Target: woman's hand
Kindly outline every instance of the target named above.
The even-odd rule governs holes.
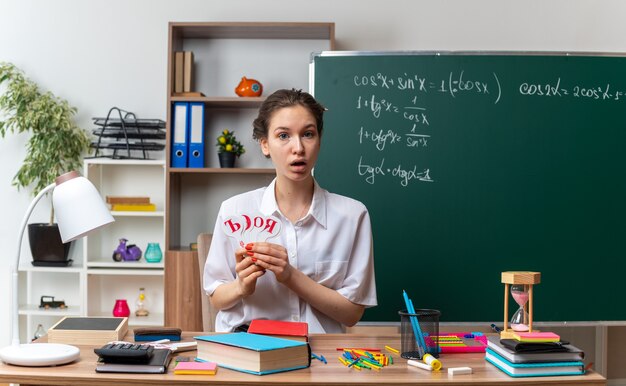
[[[239,249],[235,252],[236,264],[235,270],[237,274],[237,285],[239,292],[242,297],[248,296],[254,293],[256,285],[257,279],[263,275],[266,271],[260,266],[255,264],[252,259],[248,258],[245,249]]]
[[[289,263],[287,250],[283,246],[276,244],[265,242],[248,243],[245,247],[246,256],[249,256],[251,261],[259,267],[273,272],[278,282],[283,283],[289,279],[292,273],[293,268]]]

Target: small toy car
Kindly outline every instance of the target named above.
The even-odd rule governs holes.
[[[68,308],[63,300],[55,300],[53,296],[42,296],[41,295],[39,308],[49,309],[50,308],[58,308],[63,309]]]

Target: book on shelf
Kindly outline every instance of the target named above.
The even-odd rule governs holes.
[[[191,92],[193,88],[194,56],[192,51],[184,51],[184,57],[183,80],[183,92]]]
[[[183,92],[183,75],[184,67],[183,69],[184,61],[184,52],[180,51],[174,52],[174,92]]]
[[[488,349],[502,357],[509,362],[514,363],[549,362],[580,361],[584,360],[584,353],[581,349],[569,344],[560,345],[560,349],[555,351],[543,350],[537,351],[525,350],[517,352],[511,348],[512,346],[506,344],[508,340],[501,340],[495,336],[487,336]],[[511,340],[511,343],[515,341]]]
[[[156,205],[154,204],[151,203],[147,204],[111,204],[111,211],[156,211]]]
[[[190,361],[186,362],[178,362],[174,370],[174,374],[196,374],[215,375],[217,371],[217,363],[213,362],[203,362]]]
[[[150,198],[141,196],[110,196],[106,195],[106,203],[109,204],[150,204]]]
[[[128,318],[108,317],[82,317],[66,316],[48,330],[48,343],[61,343],[79,345],[102,345],[112,341],[118,341],[123,340],[128,330]]]
[[[110,363],[104,362],[100,359],[96,366],[96,372],[107,373],[146,373],[157,374],[166,373],[168,365],[171,359],[171,351],[168,349],[154,349],[149,361],[145,363]]]
[[[515,339],[521,342],[560,342],[560,336],[552,332],[514,332],[512,335],[514,339]]]
[[[250,333],[265,335],[287,339],[291,339],[304,342],[308,342],[308,324],[305,322],[296,322],[261,319],[256,319],[251,321],[247,332]]]
[[[204,97],[205,95],[204,93],[195,91],[190,91],[192,92],[177,92],[173,93],[173,96],[176,97]]]
[[[233,333],[198,336],[194,337],[198,341],[197,357],[202,360],[216,363],[221,367],[252,374],[261,375],[294,370],[309,367],[311,362],[310,348],[308,343],[242,332],[243,333]]]
[[[584,363],[580,361],[550,362],[532,363],[512,363],[487,347],[485,359],[489,362],[508,375],[514,377],[552,376],[575,375],[580,375],[584,374]]]

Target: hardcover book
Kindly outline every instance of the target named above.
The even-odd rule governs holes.
[[[584,374],[584,363],[579,361],[563,362],[526,363],[512,363],[488,348],[486,351],[485,359],[507,374],[512,377],[554,376],[573,375],[580,375]]]
[[[310,367],[311,358],[309,343],[248,333],[229,333],[225,334],[208,335],[194,337],[198,343],[197,357],[202,360],[216,363],[221,367],[253,374],[261,375]]]
[[[567,344],[562,346],[564,351],[554,352],[543,351],[535,352],[530,351],[526,352],[516,352],[508,348],[500,342],[499,337],[489,336],[487,340],[488,349],[496,353],[508,361],[512,363],[548,362],[581,361],[584,359],[584,352],[575,346]]]
[[[247,332],[257,334],[272,336],[280,338],[289,339],[306,342],[308,341],[308,324],[305,322],[300,322],[282,321],[261,319],[257,319],[251,321]]]
[[[96,372],[109,373],[153,373],[158,374],[167,372],[167,367],[171,358],[169,349],[154,349],[148,363],[106,363],[101,361],[96,364]]]
[[[119,341],[123,340],[128,330],[128,318],[104,317],[79,317],[69,316],[62,319],[48,330],[48,343],[61,343],[77,345],[102,345],[112,341]]]

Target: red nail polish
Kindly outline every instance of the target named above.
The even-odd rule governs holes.
[[[248,251],[245,253],[249,256],[253,256],[254,254],[254,252]]]
[[[248,243],[245,247],[246,250],[251,250],[253,246],[253,245],[251,242],[249,245]]]
[[[252,262],[256,263],[257,262],[257,258],[252,257],[252,259],[251,257]]]

